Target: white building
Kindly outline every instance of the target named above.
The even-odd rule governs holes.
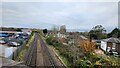
[[[120,40],[117,38],[112,38],[114,37],[106,39],[101,40],[101,46],[100,44],[101,50],[102,48],[105,52],[114,51],[118,52],[120,55],[120,48],[119,50],[120,46]]]
[[[57,37],[60,38],[64,38],[68,37],[64,34],[62,34],[59,32],[58,34],[57,32]]]

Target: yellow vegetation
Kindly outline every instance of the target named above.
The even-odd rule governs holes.
[[[88,40],[81,40],[80,42],[81,44],[80,45],[83,50],[87,52],[91,52],[91,51],[95,50],[96,46],[96,43],[95,42],[91,42]]]

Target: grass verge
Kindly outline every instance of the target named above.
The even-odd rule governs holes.
[[[68,68],[68,66],[71,66],[67,59],[63,56],[61,55],[60,54],[58,50],[56,50],[56,48],[52,46],[50,46],[54,51],[63,64]]]
[[[20,53],[18,55],[16,59],[14,60],[17,61],[23,61],[24,59],[24,57],[28,50],[30,45],[32,42],[34,38],[34,34],[32,35],[31,36],[27,43]]]

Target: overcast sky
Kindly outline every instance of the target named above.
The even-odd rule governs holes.
[[[59,26],[62,25],[66,25],[67,29],[79,29],[81,31],[88,31],[93,27],[97,25],[102,25],[106,28],[108,32],[115,28],[116,27],[118,27],[118,3],[116,2],[5,2],[3,3],[2,4],[2,8],[0,10],[2,10],[2,26],[7,26],[20,27],[37,28],[49,28],[47,29],[53,28],[51,27],[55,25]]]

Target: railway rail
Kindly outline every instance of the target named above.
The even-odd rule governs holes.
[[[44,68],[50,67],[53,68],[58,68],[58,67],[54,59],[53,60],[53,55],[52,57],[48,47],[47,46],[39,34],[35,33],[34,41],[32,42],[29,49],[25,59],[27,59],[25,61],[25,65],[29,66],[30,67],[35,68],[39,66],[36,64],[43,63],[43,65],[40,65]],[[37,55],[40,53],[37,53],[37,49],[41,49],[41,52],[39,52],[43,55],[41,57],[43,57],[42,61],[43,59],[43,62],[38,62],[40,63],[36,62],[41,60],[40,58],[39,60],[35,58],[39,58],[40,56]],[[39,45],[41,48],[38,48]],[[38,43],[41,45],[36,44]],[[38,40],[39,40],[39,41],[38,42]]]
[[[47,46],[46,45],[42,39],[43,38],[40,38],[40,42],[43,50],[45,55],[45,53],[46,53],[50,63],[53,68],[56,68],[56,65],[53,59],[52,58],[52,57],[49,51],[48,50]],[[49,63],[47,62],[48,63],[43,63],[46,65]]]
[[[36,55],[37,51],[36,53],[37,49],[37,46],[33,44],[36,43],[36,39],[35,38],[29,49],[27,55],[25,62],[25,65],[30,66],[36,67],[36,61],[37,53]]]

